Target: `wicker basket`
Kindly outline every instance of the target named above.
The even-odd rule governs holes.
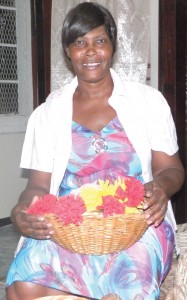
[[[148,226],[143,214],[139,214],[117,215],[104,218],[102,214],[94,213],[88,214],[83,217],[83,223],[79,225],[70,224],[65,226],[62,222],[59,222],[53,213],[46,216],[49,221],[53,224],[54,230],[53,240],[59,245],[70,251],[81,254],[86,254],[99,255],[112,253],[121,251],[128,248],[132,245],[139,240],[146,230]]]

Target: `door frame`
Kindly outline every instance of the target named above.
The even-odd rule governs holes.
[[[176,126],[180,155],[185,168],[187,164],[187,117],[186,113],[187,99],[187,28],[187,0],[160,0],[159,3],[159,69],[159,89],[167,100],[170,106]],[[181,191],[172,197],[172,203],[177,223],[178,224],[187,222],[187,178]]]

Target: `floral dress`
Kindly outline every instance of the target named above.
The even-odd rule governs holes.
[[[125,300],[139,300],[158,299],[159,295],[159,286],[166,275],[169,269],[171,262],[174,244],[174,235],[170,225],[165,221],[158,227],[150,226],[141,239],[128,249],[120,252],[106,255],[83,255],[73,253],[57,245],[50,240],[36,240],[29,238],[25,238],[23,245],[13,261],[10,267],[7,277],[7,287],[16,281],[27,281],[32,282],[74,294],[85,296],[96,299],[101,299],[101,297],[109,293],[115,293],[119,295]],[[133,176],[143,182],[141,163],[119,120],[116,116],[114,119],[99,132],[94,132],[72,121],[72,148],[67,168],[59,188],[59,195],[69,194],[72,190],[77,188],[86,183],[92,183],[99,179],[106,180],[126,176]]]

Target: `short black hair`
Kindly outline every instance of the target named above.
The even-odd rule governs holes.
[[[70,10],[67,14],[65,18],[63,23],[62,34],[62,44],[64,52],[67,56],[66,48],[72,43],[79,37],[83,36],[92,30],[100,26],[104,26],[107,34],[111,41],[113,48],[113,55],[116,49],[117,31],[116,24],[113,17],[108,9],[101,5],[97,3],[93,2],[85,2],[79,4]]]

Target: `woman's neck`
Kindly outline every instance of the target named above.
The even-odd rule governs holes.
[[[109,76],[100,81],[92,83],[83,81],[78,79],[78,85],[75,91],[74,98],[75,100],[79,102],[84,101],[100,101],[100,99],[107,100],[111,96],[113,89],[114,84],[111,76],[109,78]]]

